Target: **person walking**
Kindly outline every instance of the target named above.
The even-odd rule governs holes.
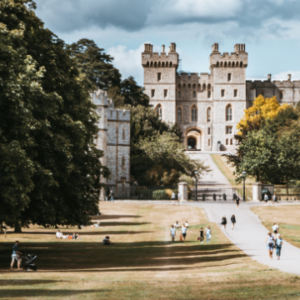
[[[236,221],[236,220],[234,213],[231,217],[232,227],[232,231],[234,229]]]
[[[278,234],[276,240],[275,239],[276,243],[276,251],[277,259],[280,260],[281,252],[283,241],[280,234]]]
[[[19,241],[15,241],[15,243],[13,247],[12,256],[12,261],[10,267],[10,271],[13,271],[14,262],[17,261],[18,271],[21,271],[20,266],[21,268],[21,260],[22,262],[21,255],[22,253],[20,252],[18,247],[19,245]]]
[[[183,241],[184,243],[186,238],[187,232],[187,228],[184,223],[181,227]]]
[[[223,229],[226,229],[227,220],[225,216],[223,216],[221,223],[223,227]]]
[[[236,200],[236,208],[239,209],[239,205],[240,199],[237,195],[235,202]]]
[[[264,196],[265,205],[268,205],[268,199],[269,201],[268,195],[266,192]]]
[[[275,193],[272,197],[273,203],[274,206],[276,202],[277,204],[277,197]]]
[[[182,204],[181,203],[182,196],[180,192],[178,194],[178,204]]]
[[[273,237],[271,232],[269,232],[266,240],[268,251],[269,251],[269,255],[270,259],[273,259],[273,251],[275,246],[274,241],[274,237]]]
[[[114,194],[112,189],[111,191],[110,189],[110,195],[109,193],[110,201],[110,202],[114,202],[114,199],[113,194]]]
[[[200,231],[200,235],[199,240],[201,244],[203,243],[204,239],[204,231],[202,227],[201,227]]]
[[[174,192],[173,191],[171,197],[172,201],[172,205],[176,204],[175,203],[175,200],[176,196]]]
[[[205,232],[206,236],[207,242],[208,244],[211,238],[211,229],[209,225],[208,225]]]
[[[172,240],[172,242],[174,242],[176,234],[176,229],[173,224],[171,227],[170,233]]]

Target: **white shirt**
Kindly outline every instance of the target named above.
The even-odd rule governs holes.
[[[178,192],[178,199],[180,199],[182,197],[180,192],[179,194]]]
[[[171,195],[172,199],[175,199],[175,193],[172,193],[172,197]]]
[[[183,234],[185,234],[187,230],[187,228],[183,226],[182,227],[181,229]]]
[[[171,230],[170,230],[172,235],[175,235],[176,231],[176,228],[171,228]]]
[[[56,232],[56,236],[57,238],[61,238],[62,237],[62,233],[60,232]]]
[[[268,200],[268,195],[266,194],[265,193],[264,200]]]
[[[189,225],[187,221],[185,224],[186,227],[189,227]]]
[[[179,223],[175,223],[174,226],[176,228],[180,227],[179,226]]]

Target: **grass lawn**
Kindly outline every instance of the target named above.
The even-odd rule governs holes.
[[[283,239],[287,241],[295,246],[300,248],[300,217],[299,219],[300,213],[300,205],[281,205],[279,206],[253,207],[252,210],[254,212],[259,216],[266,228],[268,228],[272,233],[272,227],[273,223],[279,223],[280,228],[279,229]]]
[[[1,235],[0,242],[0,299],[51,299],[55,297],[61,299],[212,299],[300,299],[300,278],[259,264],[248,257],[240,250],[231,244],[216,224],[212,223],[212,239],[210,244],[199,244],[197,238],[200,226],[205,227],[209,224],[203,210],[194,207],[145,204],[116,203],[101,203],[102,218],[100,228],[85,227],[80,232],[81,240],[57,240],[54,235],[55,230],[34,226],[19,234],[9,233],[6,239]],[[20,252],[38,254],[37,262],[38,272],[8,272],[12,245],[17,238],[20,242]],[[179,230],[176,243],[170,243],[169,227],[177,220],[181,223],[188,220],[190,224],[186,243],[179,243]],[[104,235],[109,235],[115,244],[110,246],[105,246],[101,243]],[[79,232],[72,228],[59,228],[65,233]]]

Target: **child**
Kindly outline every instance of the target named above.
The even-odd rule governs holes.
[[[184,223],[181,227],[182,234],[183,240],[184,243],[185,241],[187,232],[187,228]]]
[[[277,259],[280,260],[281,253],[281,249],[282,247],[283,241],[280,234],[277,235],[276,244],[276,251]]]
[[[200,233],[200,243],[202,244],[204,240],[204,231],[202,227],[201,226]]]
[[[170,234],[172,238],[172,242],[174,242],[176,234],[176,227],[175,229],[174,225],[171,226]]]

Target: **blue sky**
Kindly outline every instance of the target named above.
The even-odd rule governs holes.
[[[163,44],[168,48],[171,42],[175,42],[182,61],[181,69],[190,72],[209,72],[209,57],[213,43],[218,42],[220,52],[233,52],[234,43],[245,43],[249,58],[247,73],[247,79],[264,79],[270,73],[273,79],[286,80],[288,74],[292,74],[292,79],[300,79],[300,21],[299,17],[300,7],[300,0],[150,0],[35,0],[37,7],[36,13],[45,23],[48,28],[68,43],[75,42],[82,38],[92,39],[108,53],[114,57],[114,64],[120,71],[123,77],[134,76],[141,86],[143,82],[143,70],[141,66],[141,55],[144,43],[149,42],[153,44],[156,51],[160,51]]]

